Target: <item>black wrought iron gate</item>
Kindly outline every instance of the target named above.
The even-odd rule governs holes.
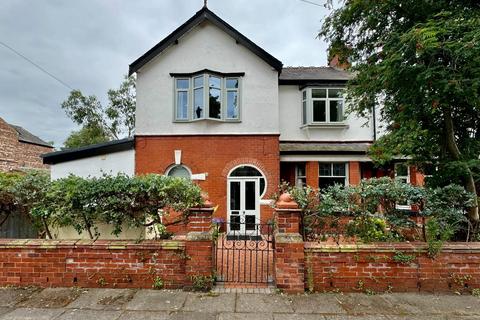
[[[232,283],[261,284],[266,284],[274,282],[274,273],[273,254],[274,248],[273,225],[269,223],[256,223],[252,221],[241,222],[237,220],[229,224],[225,223],[217,224],[217,227],[220,232],[215,246],[216,278],[217,282]]]

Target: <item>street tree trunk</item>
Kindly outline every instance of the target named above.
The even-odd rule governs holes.
[[[453,121],[450,110],[446,110],[444,120],[445,120],[446,136],[446,145],[447,149],[453,158],[458,161],[461,160],[461,153],[459,149],[455,140],[455,134],[454,130]],[[479,222],[480,220],[478,207],[477,192],[474,179],[473,174],[470,168],[465,164],[465,168],[467,173],[465,187],[466,191],[473,193],[475,196],[474,202],[474,206],[468,210],[468,217],[470,221],[475,222]]]

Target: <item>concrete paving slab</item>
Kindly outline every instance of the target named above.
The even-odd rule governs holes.
[[[480,315],[480,308],[478,307],[480,303],[480,299],[476,297],[470,296],[446,295],[417,294],[407,293],[398,293],[400,294],[385,295],[385,299],[391,303],[397,305],[401,305],[403,309],[407,309],[414,314],[429,314],[474,315]]]
[[[5,314],[0,317],[1,320],[53,320],[65,311],[64,309],[53,309],[31,308],[18,308],[6,314]]]
[[[324,320],[387,320],[389,319],[385,316],[379,315],[326,315]]]
[[[124,305],[130,301],[131,301],[135,294],[137,290],[127,289],[86,289],[81,291],[81,295],[77,299],[66,306],[66,308],[83,309],[108,310],[119,310],[123,309]]]
[[[347,314],[346,310],[342,308],[341,304],[341,300],[336,295],[330,294],[309,294],[307,295],[299,295],[290,297],[295,313],[307,313],[330,314]]]
[[[265,313],[270,313],[277,312],[282,313],[293,312],[292,303],[288,298],[288,296],[286,296],[275,294],[270,295],[260,294],[238,294],[236,304],[236,312],[245,313],[258,313],[256,312]]]
[[[263,313],[254,313],[256,314],[250,313],[221,313],[218,318],[218,320],[273,320],[273,314]]]
[[[274,314],[274,320],[325,320],[325,316],[318,314]]]
[[[0,307],[6,307],[13,306],[29,298],[32,294],[40,291],[40,289],[32,287],[24,288],[18,288],[0,287]]]
[[[155,311],[127,311],[123,312],[118,320],[169,320],[169,312]]]
[[[181,311],[188,311],[211,312],[217,313],[220,312],[234,312],[235,306],[235,302],[236,294],[207,294],[189,293],[184,306]]]
[[[76,299],[80,294],[80,289],[76,288],[46,288],[39,292],[32,295],[27,299],[17,304],[17,306],[21,307],[34,308],[60,308],[64,307]]]
[[[72,309],[69,309],[58,318],[54,320],[84,320],[88,319],[97,320],[116,320],[121,315],[121,311],[99,310]]]
[[[441,315],[438,314],[434,315],[418,315],[398,316],[391,316],[393,315],[387,316],[389,320],[447,320],[447,316],[445,315]],[[458,319],[460,318],[456,318],[454,319]]]
[[[14,310],[13,308],[5,307],[0,307],[0,316],[4,314],[8,313]]]
[[[357,315],[368,315],[372,314],[379,315],[391,314],[404,315],[410,314],[408,309],[404,308],[402,304],[395,304],[385,299],[385,295],[368,295],[361,293],[349,293],[351,294],[336,295],[340,305],[348,314]]]
[[[188,293],[180,291],[174,290],[163,290],[159,291],[155,290],[141,290],[136,293],[131,301],[126,304],[125,307],[126,310],[134,310],[157,311],[176,311],[180,310],[183,306],[187,297]]]
[[[181,311],[183,312],[174,312],[170,314],[169,320],[193,320],[191,319],[198,320],[216,320],[218,314],[214,313],[194,312],[185,312]]]

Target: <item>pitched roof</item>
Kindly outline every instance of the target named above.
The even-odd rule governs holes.
[[[196,26],[205,21],[208,21],[215,25],[231,36],[233,38],[240,44],[244,46],[280,72],[283,66],[282,62],[277,59],[243,35],[211,11],[205,6],[192,17],[161,41],[132,63],[129,65],[129,75],[134,73],[171,45],[175,43],[182,36]]]
[[[22,127],[17,125],[7,124],[11,127],[18,133],[18,141],[37,145],[54,148],[51,144],[50,144],[46,142],[37,136],[34,135]]]
[[[117,140],[75,148],[59,151],[47,153],[41,155],[44,164],[54,164],[73,160],[111,153],[133,149],[134,147],[134,137]]]
[[[287,67],[283,68],[281,73],[279,76],[279,84],[294,84],[311,82],[320,81],[333,81],[346,82],[352,78],[352,73],[344,70],[331,67],[315,67]]]

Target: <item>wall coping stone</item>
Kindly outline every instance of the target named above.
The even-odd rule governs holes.
[[[426,252],[428,249],[428,244],[424,242],[413,242],[391,243],[374,243],[364,244],[360,243],[354,244],[338,244],[315,242],[305,242],[304,247],[306,252],[338,252],[336,253],[345,252],[392,252],[403,251],[412,252]],[[459,243],[457,242],[446,242],[443,246],[441,250],[442,253],[448,252],[463,253],[480,253],[480,242]]]
[[[140,249],[165,250],[184,250],[185,246],[184,241],[172,240],[145,240],[141,241],[133,240],[88,240],[84,239],[74,240],[61,240],[39,239],[0,239],[0,249],[8,249],[12,248],[23,249],[60,249],[65,248],[69,249],[84,248],[118,250]]]
[[[186,236],[186,240],[189,241],[212,241],[212,233],[210,232],[188,232]]]
[[[301,235],[298,233],[276,233],[275,236],[275,242],[278,243],[303,243],[303,239]]]

